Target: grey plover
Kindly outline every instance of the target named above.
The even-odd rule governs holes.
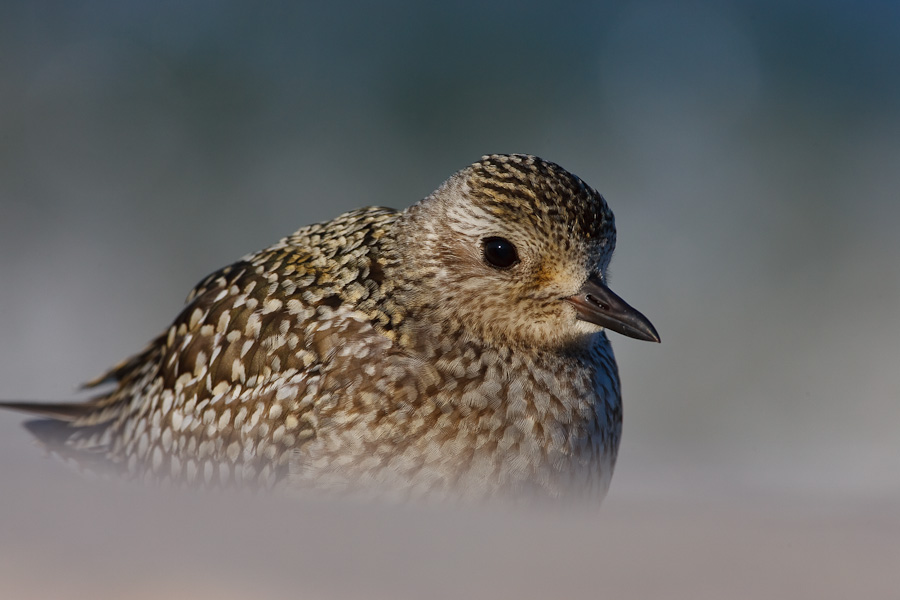
[[[301,229],[274,245],[211,274],[194,289],[173,324],[142,351],[89,384],[99,394],[84,403],[5,404],[50,418],[30,425],[51,450],[81,463],[102,461],[138,478],[216,486],[244,484],[323,490],[382,490],[389,493],[480,498],[506,494],[601,499],[608,486],[620,442],[622,415],[618,370],[604,329],[647,341],[660,341],[650,322],[606,287],[606,271],[617,239],[613,215],[601,194],[559,166],[530,155],[490,155],[453,175],[432,194],[404,211],[368,207]]]

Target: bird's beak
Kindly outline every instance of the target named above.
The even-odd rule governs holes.
[[[626,336],[640,340],[660,342],[659,336],[653,325],[645,316],[625,302],[598,279],[590,277],[576,295],[566,298],[576,309],[578,319],[598,325]]]

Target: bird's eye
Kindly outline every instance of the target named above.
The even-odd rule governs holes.
[[[484,257],[487,263],[492,266],[499,269],[506,269],[516,264],[519,260],[515,246],[509,241],[503,238],[497,237],[491,237],[483,240],[483,251]]]

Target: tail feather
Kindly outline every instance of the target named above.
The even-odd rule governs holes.
[[[90,402],[72,403],[0,402],[0,408],[18,410],[39,418],[24,422],[24,426],[48,453],[61,459],[65,463],[85,475],[105,477],[122,473],[121,467],[109,458],[108,423],[89,425],[79,425],[74,422],[89,413],[92,407]]]
[[[158,357],[166,344],[166,335],[161,335],[152,341],[139,353],[119,363],[95,379],[82,384],[81,389],[85,390],[92,389],[108,384],[120,383],[138,377],[144,372],[156,365]]]
[[[70,423],[88,414],[94,406],[92,402],[70,403],[45,403],[25,401],[26,402],[14,402],[1,401],[0,408],[15,410],[36,416],[40,416],[44,417],[65,423]]]
[[[24,422],[23,426],[42,443],[47,450],[57,453],[64,449],[68,440],[72,436],[73,431],[68,422],[54,419],[35,419]]]

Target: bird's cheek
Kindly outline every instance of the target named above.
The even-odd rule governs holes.
[[[602,327],[578,318],[578,314],[577,310],[570,302],[563,300],[557,300],[558,329],[569,337],[575,338],[592,335],[602,331]]]

